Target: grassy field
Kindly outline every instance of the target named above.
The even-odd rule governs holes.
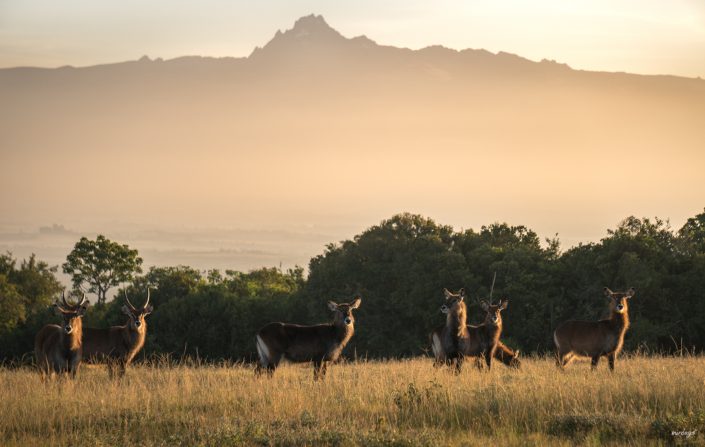
[[[587,363],[574,363],[565,373],[556,369],[551,359],[523,359],[522,370],[514,371],[498,365],[490,372],[468,367],[458,376],[433,368],[428,357],[403,361],[348,363],[331,367],[325,382],[312,382],[312,368],[299,365],[283,365],[273,379],[255,378],[251,368],[240,366],[138,366],[129,371],[125,379],[110,381],[103,367],[84,367],[76,380],[55,380],[44,383],[32,369],[0,369],[0,444],[9,446],[54,445],[162,445],[166,446],[223,445],[466,445],[572,445],[625,444],[638,445],[683,444],[705,445],[705,357],[665,358],[632,357],[619,360],[616,373],[611,374],[604,363],[593,373]],[[692,436],[671,434],[675,431],[696,431]]]

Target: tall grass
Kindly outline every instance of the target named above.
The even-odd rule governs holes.
[[[37,373],[28,368],[0,369],[0,445],[185,445],[486,445],[489,441],[502,445],[648,444],[705,443],[705,357],[666,358],[640,356],[618,360],[616,373],[610,373],[605,363],[596,371],[591,371],[588,363],[575,363],[565,371],[558,370],[550,358],[525,359],[519,372],[496,364],[492,371],[478,371],[468,364],[460,376],[432,367],[430,359],[358,362],[332,366],[325,381],[313,382],[312,367],[285,364],[271,379],[255,377],[251,368],[243,365],[144,365],[131,368],[123,380],[110,380],[104,367],[84,366],[76,380],[63,379],[43,382]],[[696,430],[694,436],[675,435],[671,432]]]

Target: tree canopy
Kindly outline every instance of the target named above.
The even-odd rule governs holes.
[[[596,243],[582,244],[563,251],[557,238],[542,241],[536,233],[523,226],[498,223],[459,232],[420,215],[399,214],[374,225],[352,239],[328,245],[324,252],[310,260],[307,277],[301,267],[285,271],[275,268],[261,268],[247,272],[210,270],[200,271],[187,266],[151,267],[144,275],[135,275],[141,263],[135,250],[110,242],[135,258],[125,291],[136,305],[146,297],[148,287],[155,310],[148,320],[148,339],[145,352],[197,355],[203,359],[251,359],[255,358],[254,334],[265,322],[278,321],[311,324],[331,321],[326,301],[348,301],[358,294],[364,300],[356,315],[356,332],[346,351],[346,356],[391,357],[421,355],[428,349],[428,334],[445,320],[439,309],[443,299],[442,288],[468,290],[468,323],[479,323],[483,316],[477,301],[489,298],[492,279],[497,274],[492,299],[509,298],[509,307],[503,314],[505,343],[526,352],[550,352],[553,348],[552,331],[566,319],[598,319],[606,315],[607,304],[601,291],[606,286],[616,290],[635,287],[638,291],[630,306],[631,328],[625,340],[625,348],[667,353],[683,347],[702,351],[705,347],[705,212],[691,218],[677,232],[664,220],[628,217]],[[19,263],[9,254],[0,256],[0,359],[15,358],[30,352],[34,335],[41,325],[54,320],[46,309],[61,288],[53,273],[57,271],[32,257]],[[90,327],[124,324],[121,290],[118,299],[90,307],[84,323]],[[95,242],[82,238],[68,257],[105,268],[109,260],[92,261]],[[94,293],[108,290],[95,284]],[[99,256],[110,257],[108,249]]]
[[[99,234],[95,240],[91,240],[85,237],[81,238],[67,257],[67,261],[63,265],[63,272],[71,275],[74,288],[80,288],[85,282],[88,286],[88,291],[97,294],[99,303],[105,303],[108,290],[125,282],[132,281],[135,275],[142,272],[141,265],[143,261],[138,255],[137,250],[130,249],[127,245],[114,242]]]

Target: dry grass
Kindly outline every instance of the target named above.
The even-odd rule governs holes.
[[[317,445],[483,445],[493,441],[498,445],[653,444],[685,443],[704,444],[705,438],[705,359],[701,357],[665,358],[635,357],[618,361],[616,373],[611,374],[603,363],[597,372],[591,372],[587,363],[574,363],[565,373],[556,369],[551,359],[525,359],[519,372],[499,365],[490,372],[467,368],[460,376],[432,368],[430,359],[334,365],[323,383],[312,382],[312,368],[286,364],[272,379],[256,379],[250,368],[239,366],[164,367],[142,366],[131,369],[122,381],[111,381],[102,367],[82,368],[77,380],[56,380],[45,383],[30,369],[0,369],[0,444],[5,445]],[[698,431],[692,438],[671,436],[674,430]]]

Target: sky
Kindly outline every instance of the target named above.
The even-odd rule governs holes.
[[[263,46],[278,29],[289,29],[297,18],[312,13],[323,15],[332,26],[348,37],[364,34],[378,43],[416,49],[435,44],[457,49],[476,48],[514,53],[533,60],[552,59],[579,69],[705,77],[705,3],[701,0],[580,0],[484,1],[450,0],[435,1],[411,0],[335,2],[322,0],[250,1],[202,0],[197,2],[181,0],[104,0],[0,0],[0,67],[27,66],[55,67],[65,65],[82,66],[136,59],[146,54],[152,57],[172,58],[185,55],[221,56],[248,56],[255,46]]]
[[[275,71],[257,64],[259,84],[241,83],[224,63],[205,84],[200,77],[149,75],[161,63],[126,64],[134,75],[101,84],[110,70],[52,70],[46,78],[25,76],[26,70],[3,70],[0,85],[0,253],[11,251],[21,259],[33,253],[54,265],[61,263],[79,236],[102,234],[140,250],[146,264],[247,269],[275,265],[305,265],[331,242],[348,239],[398,212],[416,212],[459,230],[500,222],[527,226],[543,237],[559,236],[564,248],[599,240],[627,216],[668,218],[675,229],[703,210],[702,172],[705,168],[705,81],[564,73],[551,83],[518,82],[508,87],[498,78],[477,83],[465,72],[455,80],[442,64],[408,73],[404,83],[365,58],[350,63],[357,69],[317,83],[298,82],[295,71]],[[0,0],[0,66],[87,66],[149,57],[169,59],[186,55],[243,57],[270,41],[277,31],[291,29],[298,18],[315,13],[346,37],[364,35],[381,44],[417,49],[432,45],[511,52],[532,60],[552,59],[577,69],[705,77],[705,0],[475,1],[359,0],[355,2],[309,1],[141,0]],[[68,231],[42,232],[40,226],[63,225]],[[512,80],[525,80],[523,71],[515,69]]]

